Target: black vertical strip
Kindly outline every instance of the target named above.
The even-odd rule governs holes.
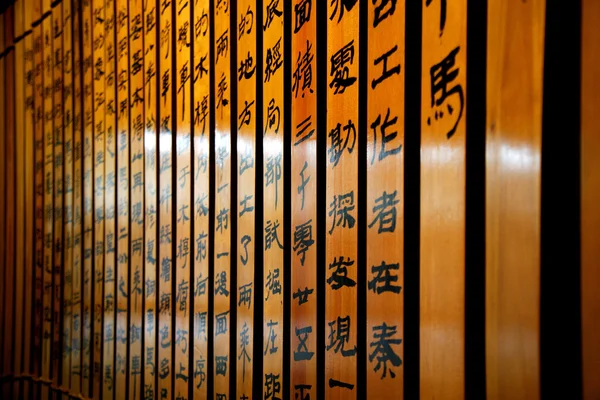
[[[368,124],[367,100],[368,90],[367,86],[368,66],[368,2],[362,0],[360,4],[359,27],[359,51],[358,80],[359,102],[358,125],[359,129],[358,142],[358,151],[357,190],[357,264],[357,336],[356,341],[358,349],[357,358],[357,399],[366,399],[367,387],[366,370],[367,366],[366,355],[368,351],[367,340],[367,298],[366,287],[367,283],[366,262],[366,255],[367,245],[366,241],[360,238],[366,238],[367,232],[366,214],[367,210],[367,140]]]
[[[469,1],[467,5],[467,67],[466,94],[467,102],[466,125],[466,183],[465,230],[465,399],[486,399],[485,320],[485,285],[485,268],[486,264],[485,253],[485,144],[486,122],[486,62],[487,40],[487,1]]]
[[[178,74],[177,63],[177,57],[178,53],[177,48],[177,8],[174,0],[171,6],[171,26],[172,32],[171,37],[170,50],[172,50],[171,65],[172,77],[170,86],[171,90],[171,100],[172,104],[171,111],[171,172],[172,176],[171,185],[172,204],[171,223],[171,274],[171,308],[171,369],[169,378],[171,381],[171,396],[175,398],[176,388],[176,365],[176,345],[177,319],[176,308],[177,310],[177,271],[176,248],[178,225],[177,227],[178,195],[176,187],[177,183],[177,170],[178,166],[177,147],[177,135],[179,122],[178,118],[177,99],[177,78]]]
[[[263,36],[259,21],[263,21],[263,9],[261,0],[257,0],[255,18],[254,22],[257,27],[254,32],[256,36],[256,101],[255,116],[256,120],[255,129],[255,197],[255,229],[254,234],[255,246],[254,301],[254,310],[253,373],[252,397],[259,400],[263,397],[262,389],[263,375],[263,329],[264,307],[263,302],[264,296],[263,287],[264,270],[263,237],[264,208],[263,183],[263,109]]]
[[[129,277],[129,272],[132,268],[131,261],[131,224],[129,220],[125,223],[128,225],[127,234],[127,295],[127,342],[125,360],[125,374],[126,390],[125,397],[128,398],[130,389],[129,371],[130,369],[129,362],[131,351],[129,344],[131,335],[130,333],[131,319],[131,296],[132,281]],[[131,145],[129,138],[131,134],[130,130],[131,124],[131,106],[130,104],[131,82],[130,76],[131,70],[129,66],[129,60],[131,52],[130,40],[127,40],[127,50],[128,66],[127,70],[128,74],[127,97],[128,104],[127,109],[127,146],[128,180],[128,185],[131,185],[132,178],[131,169]],[[130,216],[132,200],[131,192],[128,186],[127,191],[127,215]],[[130,6],[130,1],[127,1],[127,18],[126,22],[127,28],[127,32],[130,32],[129,21],[129,17],[132,10]],[[87,0],[91,2],[93,0]]]
[[[317,38],[322,38],[316,42],[317,96],[317,114],[316,118],[317,126],[317,152],[316,159],[317,181],[317,198],[323,201],[317,201],[317,266],[324,266],[326,262],[326,200],[326,178],[327,174],[326,149],[327,79],[327,2],[320,2],[315,11],[316,21]],[[317,325],[316,329],[317,341],[317,378],[316,399],[325,399],[325,293],[326,289],[325,282],[325,273],[317,267],[316,283],[317,287]]]
[[[155,173],[157,198],[155,238],[155,245],[157,257],[155,277],[156,286],[155,295],[155,319],[154,358],[155,366],[160,364],[159,356],[160,314],[161,314],[160,305],[160,237],[159,235],[161,223],[160,214],[160,195],[161,191],[160,182],[160,147],[161,125],[160,88],[161,67],[160,64],[160,22],[161,16],[159,4],[159,0],[150,0],[155,7],[155,43],[157,47],[155,51],[155,55],[154,59],[156,67],[155,92],[156,93],[155,108],[156,116],[155,121],[155,132],[156,136],[155,141]],[[156,399],[159,395],[158,393],[159,381],[159,374],[155,367],[154,378],[154,395]],[[144,367],[146,360],[143,360]]]
[[[291,28],[291,2],[287,1],[284,4],[284,26],[283,30],[284,48],[284,83],[283,87],[284,95],[284,130],[283,141],[284,199],[283,224],[284,255],[283,306],[283,335],[282,394],[283,398],[291,398],[290,387],[290,375],[291,361],[290,357],[291,339],[291,275],[291,206],[291,195],[292,191],[291,184],[292,165],[291,160],[291,128],[292,122],[291,73],[293,60],[291,50],[292,41]]]
[[[421,65],[422,43],[422,0],[406,2],[405,31],[405,141],[404,200],[404,307],[404,371],[405,399],[419,399],[420,381],[420,338],[419,334],[420,322],[420,279],[419,275],[420,255],[420,154],[421,128]]]
[[[541,364],[541,398],[578,398],[582,397],[580,281],[580,175],[581,44],[581,0],[571,1],[568,6],[556,0],[547,0],[546,5],[546,15],[542,134],[541,211],[541,305],[540,336]],[[557,369],[555,365],[567,365],[569,368]]]
[[[237,280],[237,248],[238,242],[237,235],[238,215],[237,208],[238,204],[237,195],[238,184],[237,153],[237,65],[237,2],[233,0],[230,4],[230,25],[229,29],[230,35],[230,74],[229,78],[230,100],[230,141],[231,145],[230,160],[230,206],[229,219],[231,223],[229,259],[230,259],[230,311],[229,338],[230,342],[229,365],[229,386],[230,398],[236,398],[237,356],[237,295],[238,291]]]
[[[206,381],[207,385],[207,398],[214,398],[214,339],[213,335],[214,329],[214,283],[215,231],[215,200],[216,196],[215,185],[215,123],[216,119],[215,106],[215,93],[214,89],[215,81],[215,9],[215,0],[209,0],[210,28],[210,44],[209,49],[210,71],[210,94],[209,98],[210,108],[209,138],[210,136],[209,155],[209,225],[208,246],[208,287],[208,303],[207,322],[206,326],[207,332],[207,377]]]
[[[190,13],[189,23],[190,41],[190,55],[189,64],[191,72],[190,83],[190,127],[189,131],[190,149],[190,168],[192,177],[190,187],[190,207],[191,211],[190,226],[190,241],[191,245],[190,258],[189,284],[191,296],[187,297],[191,300],[190,305],[188,331],[188,350],[188,397],[194,399],[194,344],[194,338],[195,296],[195,273],[196,269],[195,256],[196,252],[195,231],[195,181],[196,171],[194,168],[196,158],[195,151],[195,124],[194,113],[195,95],[194,84],[195,62],[194,58],[195,52],[195,38],[196,38],[194,26],[195,10],[194,6],[196,0],[189,1]]]

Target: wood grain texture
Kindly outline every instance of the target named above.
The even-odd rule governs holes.
[[[540,284],[540,202],[543,63],[545,0],[525,2],[490,1],[488,7],[487,136],[486,153],[486,360],[487,392],[489,399],[537,399],[540,395],[539,334]]]
[[[322,222],[317,219],[317,185],[320,178],[317,173],[317,136],[323,134],[317,130],[317,49],[317,10],[320,10],[320,2],[300,0],[294,2],[292,17],[293,25],[285,28],[292,31],[291,52],[291,76],[285,77],[292,81],[291,134],[291,222],[287,229],[291,229],[291,273],[289,290],[292,294],[291,308],[290,347],[290,394],[299,399],[308,394],[315,396],[317,392],[317,362],[318,352],[324,350],[317,347],[317,233]]]
[[[600,220],[600,213],[598,206],[600,199],[600,173],[598,163],[598,155],[600,151],[600,126],[596,116],[600,101],[600,80],[597,73],[597,67],[600,60],[600,33],[597,25],[600,18],[600,3],[592,0],[583,0],[582,5],[582,68],[581,83],[582,109],[581,122],[582,126],[581,139],[581,261],[582,329],[583,393],[586,400],[594,399],[600,397],[600,383],[597,378],[600,374],[600,344],[598,340],[600,329],[600,296],[594,285],[600,280],[600,250],[598,243]]]
[[[358,68],[360,52],[359,45],[359,5],[348,8],[342,1],[330,3],[327,10],[327,66],[328,78],[326,127],[327,131],[327,151],[326,194],[327,220],[325,245],[326,263],[323,267],[326,283],[325,306],[325,351],[325,396],[327,400],[356,399],[357,369],[357,285],[365,282],[357,282],[357,257],[358,235],[357,231],[358,207],[358,140],[359,130],[358,91],[359,83]]]

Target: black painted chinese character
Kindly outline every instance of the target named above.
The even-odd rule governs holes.
[[[356,142],[356,128],[354,124],[350,119],[348,122],[343,128],[339,122],[329,133],[328,136],[331,140],[329,150],[328,148],[329,160],[332,164],[332,168],[337,166],[345,150],[350,154],[353,152]],[[342,128],[345,133],[345,138],[342,140]],[[352,144],[349,146],[350,139]]]
[[[354,191],[341,195],[334,195],[333,201],[330,204],[330,210],[328,216],[333,217],[332,226],[329,232],[330,236],[333,232],[334,228],[338,226],[347,227],[351,229],[355,226],[356,219],[349,213],[355,210],[354,197]]]
[[[298,92],[300,88],[300,83],[302,80],[302,98],[304,98],[306,88],[311,93],[313,93],[312,84],[312,64],[314,57],[311,51],[312,45],[307,39],[307,48],[305,53],[299,52],[296,67],[293,74],[292,92],[294,93],[294,97],[297,98]]]
[[[369,356],[369,363],[376,359],[377,363],[373,369],[376,373],[383,365],[383,369],[381,379],[386,377],[388,369],[388,361],[393,367],[398,367],[402,364],[402,360],[394,351],[390,345],[400,345],[403,339],[395,339],[391,338],[397,333],[397,326],[388,326],[384,321],[383,324],[378,326],[373,326],[373,342],[369,343],[369,348],[374,348],[372,353]],[[390,367],[389,370],[391,378],[395,378],[396,375]]]
[[[328,335],[329,341],[326,348],[327,351],[333,349],[335,353],[341,352],[342,356],[345,357],[355,356],[357,352],[356,344],[353,349],[345,349],[346,343],[349,343],[351,322],[349,315],[343,318],[339,317],[335,320],[328,322],[328,325],[330,329],[330,334]]]
[[[378,234],[385,232],[393,232],[395,231],[397,215],[396,206],[400,202],[396,198],[397,194],[397,190],[389,194],[385,190],[379,198],[375,199],[375,205],[372,209],[373,214],[375,214],[373,221],[367,227],[372,228],[378,221]]]
[[[301,265],[304,266],[305,258],[305,254],[314,243],[312,236],[312,218],[306,222],[295,227],[294,236],[294,242],[293,249],[300,258]]]
[[[383,70],[380,76],[372,80],[371,85],[372,89],[374,89],[382,82],[390,77],[395,74],[400,74],[400,65],[398,64],[388,70],[388,58],[397,51],[397,44],[395,46],[374,60],[374,67],[383,62],[382,66]]]
[[[333,270],[331,276],[327,279],[327,283],[330,285],[333,290],[337,290],[344,286],[350,287],[354,287],[357,283],[355,281],[348,277],[348,272],[347,268],[354,265],[355,261],[350,259],[346,260],[344,256],[340,256],[339,259],[335,257],[332,263],[329,264],[329,270]]]
[[[296,351],[294,351],[294,361],[301,361],[310,360],[314,356],[314,352],[309,352],[306,342],[310,333],[312,333],[312,326],[308,326],[303,328],[295,328],[295,334],[299,341],[299,343]]]
[[[385,292],[389,292],[397,294],[400,293],[401,286],[392,284],[399,280],[397,273],[392,275],[391,271],[399,271],[399,263],[388,264],[384,260],[379,266],[373,265],[370,272],[374,275],[373,279],[368,281],[368,289],[378,294]]]

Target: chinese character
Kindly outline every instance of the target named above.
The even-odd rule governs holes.
[[[298,299],[298,304],[299,306],[303,304],[308,302],[308,296],[313,293],[314,289],[308,289],[306,286],[304,290],[301,290],[299,287],[297,291],[293,293],[293,300]]]
[[[330,204],[330,210],[328,216],[333,217],[332,226],[328,233],[331,235],[335,227],[342,225],[343,228],[347,226],[350,230],[355,226],[356,219],[349,213],[355,209],[354,198],[354,192],[352,191],[342,195],[334,195],[333,201]]]
[[[267,117],[266,119],[264,135],[266,135],[268,130],[273,128],[275,125],[274,134],[278,134],[280,125],[280,107],[275,105],[275,100],[273,97],[269,102],[267,110]]]
[[[374,139],[373,142],[373,153],[371,161],[371,165],[374,164],[377,151],[377,128],[379,128],[380,134],[380,146],[378,160],[381,161],[388,156],[398,154],[402,148],[402,144],[400,144],[395,148],[388,150],[386,149],[386,145],[397,137],[398,133],[397,131],[386,133],[387,128],[393,125],[396,125],[398,118],[397,116],[389,120],[390,112],[389,107],[384,120],[381,124],[381,115],[380,113],[371,125],[373,132]]]
[[[367,226],[370,228],[374,226],[376,222],[379,222],[378,230],[378,234],[385,232],[394,232],[396,225],[396,218],[397,214],[396,207],[400,200],[396,200],[397,190],[393,191],[395,192],[388,194],[385,190],[380,197],[375,200],[375,205],[372,210],[373,214],[376,214],[372,222]]]
[[[267,48],[266,58],[265,65],[265,76],[264,83],[269,82],[272,75],[282,66],[283,62],[280,51],[280,47],[281,37],[275,44],[272,48]]]
[[[281,284],[279,278],[280,273],[279,268],[275,268],[271,274],[270,270],[267,277],[267,281],[265,285],[267,289],[267,296],[264,300],[268,300],[270,294],[281,294]]]
[[[312,137],[316,129],[312,129],[312,115],[309,115],[308,117],[299,123],[296,127],[297,131],[295,135],[296,139],[297,139],[293,146],[298,146],[298,145]]]
[[[277,219],[273,223],[271,220],[267,220],[265,228],[265,250],[270,249],[273,243],[276,242],[280,249],[284,249],[278,238],[277,229],[280,225]]]
[[[369,362],[373,362],[374,358],[378,362],[374,368],[374,372],[377,372],[383,365],[383,371],[380,379],[385,379],[388,369],[387,363],[390,362],[392,366],[399,367],[402,363],[402,361],[392,348],[391,345],[400,345],[403,339],[391,339],[397,332],[396,326],[389,326],[384,322],[382,325],[373,327],[373,337],[374,341],[369,344],[370,349],[374,347],[373,351],[369,356]],[[396,375],[390,367],[389,371],[392,378],[395,378]]]
[[[229,292],[227,289],[227,275],[225,271],[221,271],[217,276],[216,282],[215,295],[223,295],[227,297],[229,296]]]
[[[388,264],[384,261],[382,261],[381,265],[377,266],[373,265],[371,269],[372,274],[376,274],[372,280],[368,281],[368,289],[378,294],[385,292],[400,293],[401,286],[393,285],[393,283],[398,281],[398,275],[391,275],[390,271],[399,271],[399,263],[392,264]]]
[[[252,297],[252,282],[248,283],[239,287],[239,296],[238,307],[242,305],[242,304],[246,304],[248,305],[248,309],[250,309]]]
[[[293,249],[300,258],[301,265],[304,266],[305,258],[305,254],[314,243],[312,236],[312,218],[306,222],[295,227],[294,236],[294,242]]]
[[[310,93],[313,93],[312,84],[312,67],[313,55],[311,52],[312,46],[307,39],[307,47],[306,51],[303,56],[301,51],[299,52],[297,61],[296,68],[293,74],[293,79],[292,92],[294,92],[294,97],[297,98],[298,91],[300,88],[300,82],[302,79],[302,99],[305,95],[305,89],[308,89]]]
[[[339,259],[335,257],[332,263],[329,264],[329,270],[334,269],[331,275],[327,280],[327,282],[333,290],[337,290],[344,286],[353,287],[356,285],[356,282],[350,278],[347,277],[348,273],[346,266],[347,267],[354,265],[355,261],[348,259],[346,262],[344,256],[340,256]]]
[[[330,155],[329,161],[333,164],[332,168],[338,165],[339,162],[344,151],[347,150],[350,155],[353,151],[356,143],[356,129],[354,123],[350,120],[348,120],[348,124],[343,127],[343,131],[346,133],[344,141],[342,138],[341,132],[342,128],[341,124],[339,123],[329,132],[328,136],[331,140],[331,145],[327,153]],[[349,141],[352,136],[351,146],[348,148]]]
[[[301,361],[310,360],[314,356],[314,352],[309,352],[306,342],[310,333],[312,333],[312,326],[301,328],[295,328],[295,334],[298,338],[299,342],[297,349],[297,351],[294,351],[294,361]]]
[[[372,80],[371,85],[372,89],[374,89],[381,83],[388,78],[395,74],[400,74],[400,66],[399,64],[388,70],[388,66],[387,62],[389,57],[397,51],[397,44],[394,47],[374,60],[374,66],[376,66],[382,62],[383,62],[383,70],[381,76],[377,78]]]
[[[282,16],[283,12],[277,9],[278,4],[280,0],[271,0],[271,1],[266,7],[266,19],[265,24],[263,27],[263,31],[266,31],[267,28],[269,28],[275,16],[280,17]]]
[[[356,356],[357,348],[355,345],[353,349],[345,350],[345,344],[349,342],[350,330],[350,316],[346,316],[345,318],[337,317],[337,320],[335,320],[328,322],[330,329],[330,333],[328,337],[330,341],[326,348],[327,351],[333,348],[334,352],[337,353],[341,350],[342,357]]]
[[[311,6],[312,0],[300,0],[300,2],[294,6],[295,16],[295,23],[294,34],[298,33],[302,27],[306,22],[310,21],[311,13]]]
[[[245,379],[245,366],[246,362],[250,362],[251,360],[246,348],[249,344],[249,337],[248,333],[249,329],[245,321],[240,334],[240,340],[242,348],[238,357],[238,360],[242,359],[243,367],[243,372],[242,376],[244,382]]]
[[[377,27],[381,22],[385,20],[390,16],[394,14],[397,0],[373,0],[373,5],[378,1],[380,2],[379,5],[375,6],[374,11],[374,15],[373,28]]]
[[[275,196],[275,209],[277,209],[278,199],[278,182],[281,178],[282,169],[281,162],[283,154],[279,153],[273,156],[268,156],[266,161],[265,186],[268,187],[274,184]]]
[[[279,374],[275,375],[276,374],[265,374],[265,388],[264,399],[266,400],[270,399],[275,400],[281,400],[281,398],[275,396],[280,393],[280,389]]]
[[[334,9],[329,19],[332,21],[337,12],[339,13],[338,18],[338,23],[340,22],[344,14],[344,9],[347,11],[351,11],[356,4],[358,0],[331,0],[330,6],[335,4]]]

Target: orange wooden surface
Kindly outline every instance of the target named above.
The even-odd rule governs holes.
[[[464,329],[465,213],[465,202],[466,76],[466,1],[453,2],[444,10],[447,1],[433,1],[429,5],[423,4],[421,122],[421,155],[420,312],[420,393],[422,399],[439,398],[458,399],[464,396]]]
[[[172,181],[172,165],[174,161],[172,157],[173,141],[172,130],[174,129],[172,107],[174,78],[174,73],[171,66],[173,53],[172,42],[173,33],[172,9],[173,5],[168,1],[160,5],[159,25],[160,29],[159,44],[158,77],[160,84],[159,112],[160,118],[159,153],[159,254],[159,314],[159,342],[157,371],[158,375],[158,387],[160,395],[169,398],[173,395],[172,388],[172,372],[170,367],[172,362],[172,343],[175,339],[172,323],[172,316],[173,310],[171,305],[175,300],[172,291],[172,278],[175,270],[172,266],[173,257],[172,244],[176,241],[172,234],[173,227],[171,223],[174,210],[174,204],[172,196],[172,187],[177,183]]]
[[[214,5],[214,13],[213,18],[214,24],[215,52],[214,79],[215,107],[215,192],[214,255],[214,333],[214,378],[213,376],[215,398],[229,398],[229,371],[232,360],[229,341],[231,323],[230,318],[231,275],[230,266],[231,236],[231,218],[233,218],[231,199],[231,137],[230,114],[231,90],[230,61],[231,41],[234,36],[230,29],[230,15],[231,7],[229,0],[218,0]]]
[[[145,156],[145,187],[145,220],[144,239],[145,243],[144,258],[144,323],[143,328],[145,339],[143,352],[144,378],[143,396],[153,396],[157,393],[155,381],[157,360],[156,336],[157,332],[157,292],[158,243],[157,239],[158,219],[157,145],[158,141],[158,131],[157,108],[159,95],[157,91],[157,53],[156,35],[158,28],[158,16],[155,1],[143,1],[144,39],[144,106],[145,132],[144,136]]]
[[[291,76],[285,78],[292,81],[291,134],[291,191],[291,224],[285,229],[290,229],[292,240],[290,290],[292,294],[291,308],[290,347],[290,396],[301,399],[308,394],[315,396],[317,392],[317,353],[322,350],[317,349],[317,239],[318,225],[324,222],[317,219],[317,199],[316,192],[318,179],[316,166],[317,154],[317,101],[317,52],[316,17],[319,4],[302,0],[294,2],[292,14],[293,26],[285,28],[292,30],[291,53]]]
[[[391,392],[398,398],[403,398],[404,390],[403,368],[404,294],[404,153],[404,37],[405,11],[403,4],[389,5],[381,3],[369,3],[368,24],[369,47],[368,52],[368,93],[367,196],[367,263],[366,267],[367,287],[367,331],[365,347],[367,351],[367,391],[372,399],[387,399]]]
[[[237,147],[238,151],[237,162],[237,176],[238,182],[236,216],[238,221],[236,242],[238,258],[236,262],[237,268],[237,312],[236,367],[237,371],[236,398],[246,396],[250,398],[253,392],[253,345],[255,338],[254,332],[255,282],[255,211],[257,206],[255,189],[256,175],[255,161],[256,151],[256,102],[257,56],[256,41],[258,28],[256,0],[243,0],[238,2],[238,10],[236,22],[238,27],[237,54],[239,69],[236,77],[237,81]]]
[[[534,399],[540,396],[539,336],[540,282],[540,181],[544,28],[545,1],[539,0],[525,3],[517,1],[490,1],[488,8],[488,41],[486,165],[486,367],[488,399]]]
[[[206,71],[211,71],[210,60],[210,35],[209,31],[211,15],[208,0],[195,0],[193,12],[194,30],[193,79],[194,101],[193,122],[194,136],[194,156],[193,160],[194,192],[193,218],[194,224],[194,256],[193,260],[194,266],[193,288],[194,304],[193,329],[195,334],[189,338],[193,343],[193,399],[208,399],[208,394],[207,390],[208,352],[207,322],[209,306],[209,244],[208,237],[213,234],[209,228],[209,199],[210,195],[209,174],[211,137],[210,130],[210,98],[211,94],[210,77]]]
[[[338,2],[330,4],[327,10],[327,57],[330,61],[327,66],[328,78],[326,127],[327,131],[327,185],[325,202],[327,207],[326,246],[326,264],[323,268],[326,282],[325,341],[325,391],[326,399],[356,399],[357,369],[357,295],[356,284],[363,284],[357,281],[357,255],[358,177],[358,148],[359,120],[358,109],[359,17],[359,6],[357,2],[350,8]]]
[[[283,2],[263,0],[262,5],[263,20],[256,25],[263,28],[263,110],[263,116],[263,199],[264,255],[263,278],[264,282],[263,329],[263,394],[265,399],[282,396],[281,388],[283,379],[283,297],[285,272],[283,266],[284,231],[287,223],[283,218],[284,202],[283,169],[284,115],[284,73]]]
[[[128,39],[129,35],[128,24],[128,0],[117,0],[116,7],[116,56],[117,112],[117,167],[118,171],[116,175],[117,205],[117,231],[116,246],[117,250],[116,295],[116,328],[114,333],[116,342],[114,368],[114,392],[126,397],[127,365],[127,352],[129,332],[128,320],[129,309],[129,197],[130,172],[129,157],[129,54]]]
[[[581,85],[582,91],[581,142],[581,263],[582,328],[583,394],[586,400],[600,398],[600,382],[597,377],[600,376],[600,343],[597,338],[600,331],[600,297],[595,285],[600,279],[600,248],[598,241],[600,222],[600,211],[598,207],[600,200],[600,173],[598,163],[598,155],[600,151],[600,126],[596,116],[600,101],[600,80],[597,73],[597,67],[600,60],[600,31],[598,27],[600,16],[600,3],[592,0],[583,0],[582,5],[582,66]]]

